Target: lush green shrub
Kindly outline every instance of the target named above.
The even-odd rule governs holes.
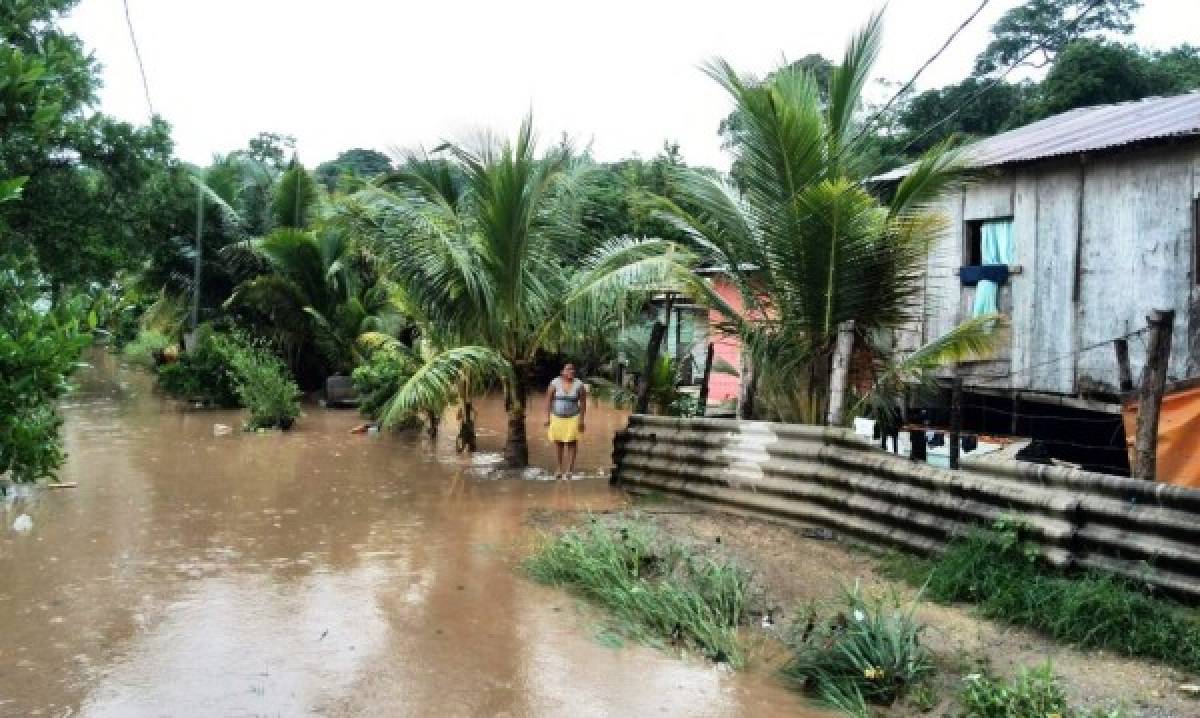
[[[979,531],[952,544],[942,556],[931,562],[912,562],[899,572],[915,583],[926,583],[926,595],[940,602],[976,601],[983,616],[1035,628],[1054,638],[1084,648],[1102,648],[1126,655],[1166,661],[1190,670],[1200,670],[1200,620],[1170,600],[1150,596],[1129,581],[1116,576],[1099,573],[1069,574],[1050,568],[1039,560],[1036,547],[1019,539],[1020,527],[1010,522],[1000,522],[994,531]],[[925,572],[916,567],[926,563]]]
[[[123,346],[122,351],[122,357],[128,363],[148,369],[154,368],[158,363],[156,357],[173,343],[170,338],[158,332],[151,330],[142,330],[137,333],[136,338]]]
[[[960,718],[1038,718],[1054,716],[1061,718],[1119,718],[1119,711],[1103,712],[1098,710],[1086,713],[1072,708],[1049,663],[1030,669],[1023,669],[1013,681],[1009,682],[978,674],[967,676],[964,680],[965,686],[961,697],[962,707]]]
[[[854,714],[865,714],[865,703],[889,705],[933,671],[931,655],[920,643],[919,637],[925,627],[914,619],[912,607],[904,610],[894,601],[866,597],[857,586],[844,592],[837,609],[824,618],[818,617],[815,607],[805,623],[794,626],[788,641],[794,655],[784,674],[826,703]]]
[[[743,617],[748,578],[744,571],[732,565],[690,554],[679,544],[660,545],[650,528],[636,525],[610,527],[594,521],[585,529],[573,529],[546,541],[526,563],[527,571],[540,582],[572,587],[611,610],[621,622],[624,631],[656,645],[668,641],[694,646],[713,659],[739,666],[743,661],[735,630]]]
[[[359,412],[372,419],[379,419],[384,407],[395,395],[416,370],[412,358],[407,355],[389,348],[380,348],[372,352],[366,362],[353,370],[351,375],[354,387],[360,398]]]
[[[243,405],[237,389],[231,358],[233,353],[240,351],[243,342],[212,331],[210,327],[202,326],[197,330],[195,345],[192,350],[179,355],[176,361],[160,366],[158,370],[158,387],[170,396],[188,401],[197,401],[222,407],[232,408]]]
[[[49,304],[27,273],[10,264],[0,262],[0,476],[7,474],[13,481],[26,482],[49,476],[61,465],[64,456],[59,430],[62,423],[53,403],[69,388],[66,382],[89,338],[82,330],[83,303],[77,298]]]
[[[247,428],[277,428],[288,429],[300,412],[298,397],[300,392],[295,382],[291,379],[283,362],[268,350],[257,346],[232,344],[227,354],[233,371],[236,390],[241,402],[251,412]]]

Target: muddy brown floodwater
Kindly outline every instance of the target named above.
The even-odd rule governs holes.
[[[451,449],[452,421],[436,447],[412,435],[353,435],[348,430],[360,421],[355,412],[309,408],[291,433],[213,435],[213,424],[238,425],[238,412],[186,411],[152,394],[148,377],[98,352],[64,407],[68,459],[59,480],[79,483],[77,489],[39,490],[0,504],[0,716],[170,716],[804,716],[803,702],[760,671],[732,674],[712,665],[633,645],[613,649],[598,640],[599,617],[563,591],[532,584],[518,571],[528,509],[612,508],[626,500],[600,477],[567,482],[486,479]],[[611,433],[624,419],[616,411],[592,411],[580,466],[596,474],[608,465]],[[500,406],[483,406],[480,463],[502,446]],[[533,460],[546,466],[552,457],[536,418],[530,425]],[[18,534],[9,528],[21,512],[33,517],[33,530]]]

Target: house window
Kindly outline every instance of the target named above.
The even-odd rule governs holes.
[[[964,233],[963,266],[978,266],[988,264],[1011,264],[1014,258],[1013,221],[1011,217],[980,220],[968,220],[965,224]]]
[[[982,316],[998,313],[999,288],[1007,281],[1009,268],[1015,258],[1015,252],[1012,217],[969,221],[965,223],[963,257],[964,265],[959,274],[964,284],[974,286],[974,295],[972,305],[972,316]]]

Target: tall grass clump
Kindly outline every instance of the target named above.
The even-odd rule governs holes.
[[[592,520],[588,527],[569,530],[545,541],[524,566],[538,582],[569,587],[611,610],[625,630],[636,638],[661,646],[665,642],[694,647],[713,660],[741,667],[743,659],[735,630],[743,618],[748,587],[748,574],[734,565],[692,554],[676,543],[660,544],[651,528],[633,524],[611,527]]]
[[[965,677],[961,698],[962,708],[959,718],[1023,718],[1047,716],[1057,716],[1061,718],[1120,718],[1119,710],[1107,712],[1100,710],[1085,712],[1071,707],[1063,690],[1049,662],[1035,667],[1022,669],[1013,681],[1005,681],[981,674],[973,674]]]
[[[786,676],[825,704],[856,716],[867,716],[867,704],[890,705],[934,671],[931,655],[920,643],[920,635],[925,628],[913,616],[914,604],[904,609],[898,601],[867,597],[857,585],[846,590],[831,615],[820,619],[815,608],[803,625],[795,625],[787,642],[795,655],[784,671]]]
[[[1118,576],[1097,572],[1075,574],[1053,569],[1040,560],[1036,547],[1020,539],[1020,526],[1002,520],[992,531],[979,531],[951,544],[942,556],[928,563],[927,580],[911,565],[903,572],[909,580],[925,580],[926,595],[939,602],[975,602],[983,616],[1036,629],[1055,639],[1086,649],[1105,649],[1125,655],[1163,661],[1191,670],[1200,670],[1200,620],[1170,600],[1149,595],[1131,582]]]

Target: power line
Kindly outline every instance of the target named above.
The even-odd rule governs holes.
[[[1085,8],[1059,33],[1045,39],[1040,42],[1019,58],[1002,73],[958,105],[955,109],[940,120],[931,125],[919,135],[908,142],[901,151],[901,155],[936,129],[958,115],[963,109],[972,104],[981,96],[1004,80],[1010,73],[1023,64],[1036,52],[1046,49],[1049,42],[1053,39],[1067,35],[1074,30],[1085,17],[1102,4],[1106,0],[1094,0]]]
[[[910,89],[925,70],[942,55],[967,26],[971,24],[990,2],[990,0],[983,0],[977,8],[954,30],[937,51],[924,62],[901,88],[877,111],[870,117],[853,139],[850,144],[857,143],[901,96]]]
[[[133,25],[130,12],[128,0],[123,0],[125,18],[132,46],[139,70],[145,97],[149,110],[151,118],[156,114],[152,103],[148,81]]]

